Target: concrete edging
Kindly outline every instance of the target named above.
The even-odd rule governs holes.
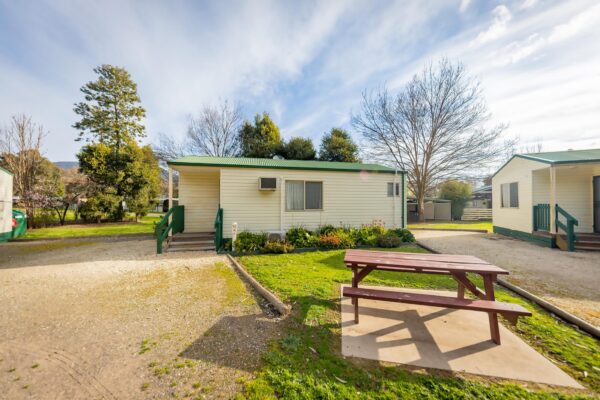
[[[440,228],[412,228],[408,230],[415,230],[436,231],[441,231],[460,232],[464,232],[483,233],[490,233],[486,230],[482,229],[460,229]]]
[[[498,279],[498,284],[507,288],[508,289],[513,291],[525,298],[535,303],[546,310],[555,314],[564,320],[578,327],[582,330],[597,338],[600,338],[600,329],[572,314],[559,308],[535,295],[515,285],[503,280]]]
[[[600,329],[591,324],[568,312],[559,308],[537,296],[515,285],[503,280],[498,279],[498,284],[510,290],[531,301],[547,311],[556,315],[567,322],[577,326],[580,329],[597,338],[600,338]],[[415,242],[420,246],[429,251],[436,254],[440,254],[439,252],[419,242]]]
[[[229,254],[226,254],[227,257],[236,270],[243,276],[260,295],[264,298],[283,316],[287,315],[290,311],[291,307],[282,302],[279,298],[267,289],[262,286],[257,280],[248,273],[242,265],[233,257]]]
[[[74,240],[92,240],[97,239],[101,240],[120,239],[118,240],[127,239],[133,240],[138,239],[152,239],[156,236],[152,233],[134,233],[132,234],[99,235],[77,236],[56,237],[46,238],[18,238],[9,240],[9,242],[13,243],[17,243],[40,242],[45,241]]]

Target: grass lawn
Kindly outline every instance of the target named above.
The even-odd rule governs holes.
[[[492,221],[442,221],[438,222],[430,221],[431,222],[419,223],[412,223],[408,224],[408,229],[420,228],[435,229],[471,229],[486,230],[491,233],[493,231],[492,226]]]
[[[84,237],[133,234],[150,233],[154,233],[154,224],[158,222],[163,217],[157,214],[153,214],[141,218],[140,222],[109,223],[56,226],[52,227],[35,229],[29,229],[24,238],[29,239],[61,238],[72,237]]]
[[[414,372],[400,366],[383,366],[373,361],[344,359],[341,355],[340,299],[340,283],[351,283],[351,273],[343,263],[344,250],[278,255],[264,255],[246,256],[239,258],[252,275],[286,302],[293,305],[292,315],[285,321],[285,335],[273,344],[264,358],[264,365],[255,379],[246,383],[244,396],[251,399],[277,398],[364,399],[473,399],[477,398],[494,399],[538,399],[583,398],[572,392],[551,392],[526,388],[513,384],[500,384],[484,378],[462,379],[441,373],[437,375]],[[587,387],[597,391],[600,387],[600,345],[596,340],[555,319],[535,305],[498,287],[497,300],[522,304],[533,312],[533,317],[520,319],[516,332],[539,351],[554,360],[560,367]],[[450,277],[442,276],[374,271],[364,281],[368,284],[456,290],[456,284]],[[403,251],[424,252],[421,248],[404,247]]]

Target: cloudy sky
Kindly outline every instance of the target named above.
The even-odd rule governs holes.
[[[159,132],[179,137],[184,135],[188,116],[204,105],[225,98],[239,103],[248,119],[258,112],[268,111],[281,128],[284,137],[303,136],[317,140],[332,126],[350,127],[351,112],[359,110],[361,92],[385,84],[395,92],[425,64],[445,57],[462,62],[481,82],[494,121],[510,124],[506,134],[520,137],[523,147],[542,141],[544,150],[600,147],[600,3],[596,0],[524,0],[502,1],[467,0],[407,1],[151,1],[28,1],[0,0],[0,125],[5,125],[14,113],[27,113],[48,130],[43,152],[53,161],[74,160],[81,143],[75,143],[73,103],[82,100],[79,88],[94,77],[92,68],[104,62],[125,67],[136,81],[147,115],[148,142],[154,142]]]

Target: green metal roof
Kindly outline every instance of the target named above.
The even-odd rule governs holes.
[[[187,156],[168,161],[167,164],[175,166],[197,166],[220,167],[254,168],[304,170],[339,171],[352,172],[358,172],[363,171],[387,173],[395,173],[394,169],[389,167],[377,164],[371,164],[340,162],[318,161],[285,160],[273,159],[229,157],[194,156]],[[404,171],[397,171],[402,173]]]
[[[551,164],[581,163],[584,162],[600,162],[600,149],[588,149],[584,150],[572,150],[564,151],[546,152],[522,154],[516,156],[524,158],[546,163]]]
[[[14,176],[14,174],[10,171],[4,168],[0,167],[0,171],[3,171],[7,173],[12,176]]]
[[[514,155],[497,170],[493,175],[494,176],[498,173],[516,157],[517,157],[553,165],[580,163],[587,163],[600,162],[600,149],[587,149],[585,150],[573,150],[550,152],[545,152],[521,154]]]

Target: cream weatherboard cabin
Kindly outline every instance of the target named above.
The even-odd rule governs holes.
[[[10,172],[0,167],[0,242],[6,241],[12,237],[12,210],[13,188],[13,174]]]
[[[264,232],[282,236],[291,228],[301,226],[311,230],[327,224],[357,227],[377,221],[383,222],[386,227],[404,227],[406,219],[405,200],[405,173],[385,166],[374,164],[223,157],[189,156],[169,161],[169,199],[173,198],[173,170],[179,174],[178,187],[178,205],[170,208],[164,230],[159,225],[158,236],[158,252],[162,252],[164,239],[168,248],[219,249],[224,239],[232,238],[234,231]]]
[[[492,180],[494,232],[536,242],[551,247],[556,246],[564,250],[572,251],[576,249],[589,250],[600,250],[600,149],[588,149],[515,155],[495,173]]]

